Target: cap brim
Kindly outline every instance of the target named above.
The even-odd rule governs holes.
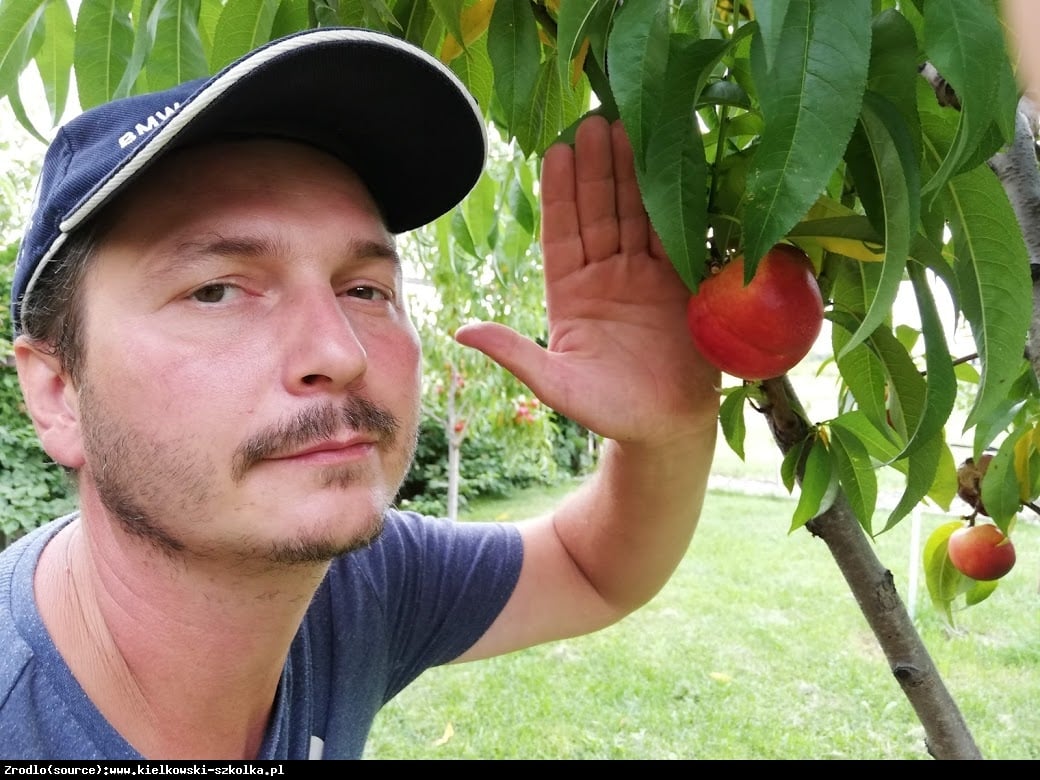
[[[363,29],[326,28],[304,31],[259,48],[203,83],[160,128],[146,137],[125,163],[63,220],[62,229],[66,233],[95,212],[169,150],[227,134],[263,134],[301,141],[320,147],[344,161],[360,176],[382,211],[389,231],[399,233],[427,224],[456,206],[472,188],[482,172],[486,156],[486,131],[479,107],[458,79],[431,55],[399,39]]]

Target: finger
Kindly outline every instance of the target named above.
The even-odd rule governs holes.
[[[584,264],[584,252],[580,232],[577,203],[575,197],[574,153],[570,146],[561,143],[550,147],[543,156],[541,179],[541,201],[542,219],[541,238],[543,253],[544,273],[547,283],[581,268]]]
[[[613,154],[613,165],[616,193],[617,215],[619,227],[619,247],[622,252],[631,254],[647,250],[650,230],[649,222],[635,172],[634,153],[630,142],[621,122],[617,121],[611,125],[611,135]]]
[[[610,124],[602,117],[594,115],[585,120],[577,129],[575,141],[575,178],[580,232],[587,262],[596,262],[615,255],[619,247],[618,219]]]
[[[484,322],[461,327],[454,336],[458,343],[479,350],[507,370],[528,387],[544,402],[551,405],[551,393],[546,383],[553,373],[548,370],[548,352],[533,340],[522,336],[511,328],[498,323]]]

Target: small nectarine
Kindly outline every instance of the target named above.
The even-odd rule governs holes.
[[[996,526],[989,523],[964,526],[953,532],[949,538],[947,550],[952,565],[960,572],[973,579],[982,581],[997,580],[1006,575],[1014,566],[1016,559],[1015,549],[1010,539]]]

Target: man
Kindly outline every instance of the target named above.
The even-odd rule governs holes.
[[[547,404],[607,438],[595,475],[548,516],[518,524],[460,524],[398,512],[389,506],[413,456],[419,417],[420,344],[406,311],[393,235],[433,219],[459,202],[479,175],[486,150],[481,114],[459,82],[435,60],[395,38],[358,30],[328,29],[300,33],[258,49],[207,81],[90,110],[64,128],[48,151],[33,219],[18,257],[12,299],[16,360],[25,401],[46,452],[77,477],[80,510],[21,539],[0,556],[0,745],[7,758],[359,758],[375,712],[431,665],[481,658],[599,629],[622,618],[656,594],[684,555],[700,512],[715,441],[719,377],[693,349],[684,327],[687,292],[649,227],[622,129],[597,118],[581,125],[574,146],[549,149],[543,162],[543,238],[550,332],[547,349],[493,322],[467,326],[456,337],[508,368]]]

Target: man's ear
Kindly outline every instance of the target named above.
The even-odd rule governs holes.
[[[14,354],[21,390],[28,411],[45,452],[59,464],[73,469],[80,468],[84,462],[77,390],[63,370],[58,357],[23,335],[14,340]]]

